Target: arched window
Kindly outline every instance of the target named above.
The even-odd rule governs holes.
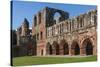
[[[60,53],[59,49],[60,49],[59,45],[55,40],[53,43],[54,49],[54,53],[57,55],[61,54]]]
[[[41,22],[41,13],[39,13],[39,25]]]
[[[39,40],[39,33],[37,33],[37,40]]]
[[[43,32],[41,30],[40,35],[41,39],[40,37],[41,41],[43,38]]]
[[[38,17],[34,16],[34,26],[38,25],[37,24],[37,18]]]
[[[56,12],[54,15],[54,19],[56,23],[58,23],[60,19],[61,16],[60,13]]]

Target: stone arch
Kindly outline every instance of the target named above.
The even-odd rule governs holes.
[[[69,46],[65,39],[64,39],[60,41],[60,53],[62,53],[64,55],[68,55],[69,53]]]
[[[69,48],[68,43],[65,43],[63,46],[63,53],[64,55],[68,55],[69,53]]]
[[[80,53],[80,47],[77,41],[73,41],[71,47],[71,54],[74,55],[79,55]]]
[[[60,48],[58,43],[55,41],[53,43],[53,49],[54,47],[53,53],[57,55],[61,54],[59,52],[59,50]]]
[[[64,20],[69,18],[69,13],[61,10],[52,8],[46,7],[47,12],[46,16],[47,14],[46,22],[47,20],[47,25],[45,26],[49,26],[48,27],[53,25],[57,22],[54,20],[54,17],[55,13],[58,13],[62,16],[60,17],[59,18],[59,22],[64,21]]]
[[[53,50],[52,45],[48,42],[46,47],[47,51],[48,56],[49,55],[52,55],[53,54]]]
[[[55,12],[53,18],[56,25],[60,20],[61,16],[61,14],[59,12]]]
[[[53,21],[54,19],[55,14],[56,14],[60,15],[58,19],[59,21],[63,21],[67,16],[65,16],[65,15],[62,11],[56,10],[57,11],[53,12],[52,17],[53,15]]]
[[[87,55],[93,55],[93,44],[90,38],[86,38],[86,40],[85,38],[82,44],[83,52],[83,53]]]

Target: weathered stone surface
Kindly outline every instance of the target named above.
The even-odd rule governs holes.
[[[97,15],[96,10],[94,10],[87,13],[88,14],[83,14],[77,17],[73,18],[69,20],[69,19],[54,25],[47,28],[47,37],[46,42],[51,44],[53,47],[53,42],[55,42],[55,41],[59,44],[60,48],[59,48],[60,50],[62,45],[63,46],[62,44],[65,43],[68,43],[68,48],[67,48],[69,51],[69,55],[97,55],[97,39],[96,41],[97,37],[96,38],[97,34],[97,30],[96,32],[97,26],[97,21],[95,20],[98,20],[93,18],[97,18]],[[59,43],[60,41],[64,40],[65,40],[65,42]],[[75,46],[75,43],[72,42],[74,41],[78,44]],[[54,33],[58,33],[57,34],[53,34],[52,36],[52,32]],[[59,26],[60,28],[60,29],[58,28]],[[61,33],[58,32],[61,31]],[[59,52],[62,52],[62,49],[61,51]],[[50,54],[48,53],[47,53],[45,54]],[[75,47],[73,47],[74,45]],[[56,46],[55,48],[57,48]],[[59,53],[61,54],[63,53]],[[64,48],[63,50],[64,51]],[[80,53],[77,53],[78,52]]]
[[[25,18],[24,22],[20,28],[18,28],[17,33],[17,45],[21,47],[23,47],[20,45],[22,45],[20,41],[24,38],[24,40],[27,40],[27,44],[24,42],[27,46],[25,47],[26,46],[22,46],[26,48],[34,47],[33,50],[34,55],[40,56],[49,55],[84,55],[97,55],[97,30],[96,32],[97,26],[97,10],[93,10],[86,13],[73,18],[69,18],[69,13],[58,9],[46,7],[47,8],[45,8],[37,13],[38,14],[35,14],[33,19],[34,19],[32,27],[32,34],[30,34],[29,25],[28,21]],[[61,16],[58,17],[57,15],[55,18],[55,14],[57,13]],[[30,50],[29,53],[30,55]]]

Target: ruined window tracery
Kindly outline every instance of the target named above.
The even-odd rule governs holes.
[[[54,15],[54,18],[56,25],[59,21],[61,16],[60,13],[56,12]]]

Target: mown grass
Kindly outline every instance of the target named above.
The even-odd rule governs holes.
[[[28,65],[35,65],[48,64],[52,64],[65,63],[70,63],[79,62],[83,62],[96,61],[97,60],[97,56],[81,57],[43,57],[29,56],[25,56],[23,57],[19,57],[13,58],[13,62],[12,60],[13,66],[17,66]]]

